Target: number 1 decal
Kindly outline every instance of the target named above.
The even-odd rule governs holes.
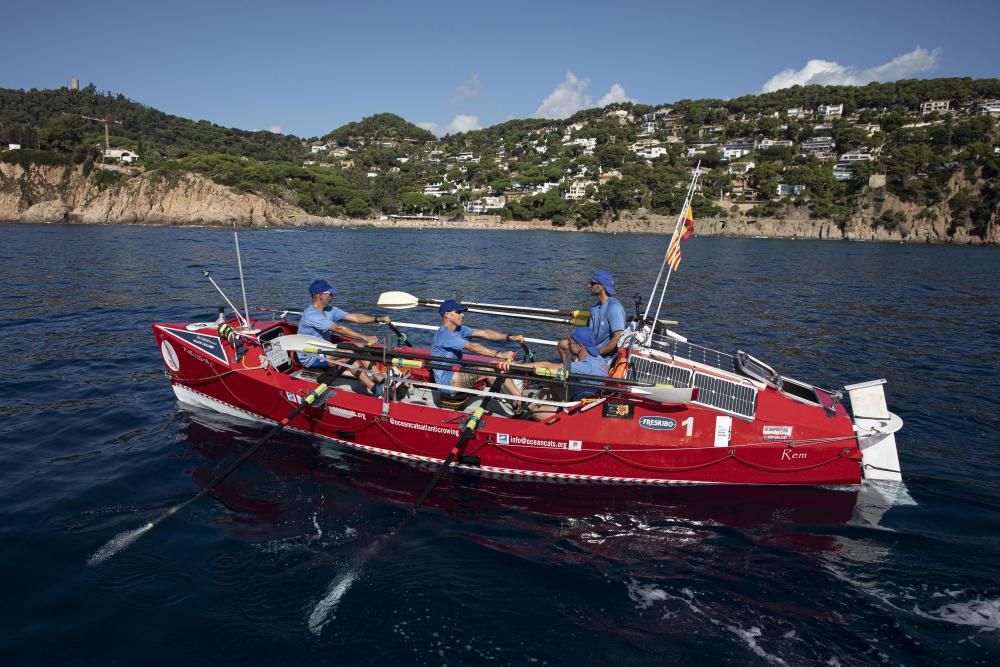
[[[682,421],[681,425],[685,427],[686,431],[686,436],[689,437],[693,435],[693,429],[694,421],[693,417],[689,417]]]

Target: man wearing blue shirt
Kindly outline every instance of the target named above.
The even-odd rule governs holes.
[[[589,286],[592,295],[598,299],[597,303],[591,307],[588,326],[593,330],[599,355],[606,361],[610,363],[616,352],[618,340],[625,328],[626,321],[624,308],[618,299],[613,296],[616,292],[613,275],[605,269],[599,269],[592,275]],[[559,351],[561,358],[565,361],[569,346],[569,339],[559,341]]]
[[[321,338],[329,342],[334,334],[359,341],[369,345],[375,345],[378,341],[377,337],[363,335],[340,322],[348,322],[357,324],[386,323],[392,322],[388,316],[374,316],[346,312],[332,305],[333,293],[337,290],[325,280],[319,279],[310,283],[309,292],[313,302],[302,313],[297,333]],[[366,373],[359,372],[362,368],[367,369],[371,365],[357,360],[352,366],[354,374],[371,393],[378,395],[381,384]],[[299,353],[299,359],[305,367],[329,367],[334,365],[334,359],[322,354]]]
[[[455,359],[462,359],[465,351],[475,354],[507,361],[512,360],[516,354],[512,351],[499,352],[469,339],[478,338],[493,341],[510,341],[519,343],[524,341],[524,336],[507,334],[488,329],[477,329],[464,325],[464,314],[467,308],[454,299],[447,299],[438,307],[443,323],[434,335],[431,351],[433,356]],[[471,389],[481,380],[492,380],[491,376],[483,376],[472,373],[434,369],[435,382],[442,385]],[[509,378],[504,384],[505,391],[515,396],[521,396],[520,388]],[[451,393],[443,390],[446,395]]]
[[[600,355],[592,329],[585,327],[576,327],[568,340],[568,350],[572,360],[569,369],[570,375],[587,375],[605,377],[609,374],[608,365]],[[600,387],[600,382],[596,380],[586,380],[584,385],[569,385],[568,401],[577,401],[595,396]],[[558,410],[553,406],[536,404],[532,409],[531,417],[535,420],[545,420]],[[564,364],[557,362],[534,362],[525,365],[532,368],[562,369]],[[562,387],[557,385],[548,385],[546,393],[554,400],[566,400],[562,395]]]

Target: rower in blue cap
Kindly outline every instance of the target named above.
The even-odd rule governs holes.
[[[569,367],[570,374],[607,377],[609,373],[608,365],[600,355],[592,328],[586,327],[575,327],[568,341],[568,350],[572,360]],[[595,396],[601,385],[597,380],[585,380],[584,384],[568,386],[568,397],[563,394],[563,387],[558,385],[547,385],[544,391],[543,397],[559,401],[577,401]],[[531,410],[531,419],[541,421],[558,412],[555,406],[536,404]],[[522,365],[533,368],[562,369],[564,364],[557,362],[548,362],[541,361]],[[508,371],[508,364],[503,364],[500,369]]]
[[[610,363],[616,352],[618,340],[626,326],[625,310],[621,303],[614,295],[616,293],[613,275],[607,269],[598,269],[593,274],[589,282],[589,288],[593,296],[597,298],[597,303],[591,307],[588,325],[594,333],[599,355],[606,361]],[[569,350],[569,338],[559,341],[559,353],[565,363]]]
[[[433,356],[461,359],[464,351],[505,361],[512,360],[516,354],[512,351],[501,352],[470,340],[470,338],[479,338],[491,341],[508,341],[520,343],[524,341],[524,336],[501,333],[490,329],[474,329],[464,324],[464,314],[468,309],[455,299],[445,299],[438,308],[442,323],[434,337],[431,350]],[[493,378],[470,373],[434,369],[435,383],[443,385],[469,389],[473,388],[480,380]],[[521,388],[512,380],[508,379],[504,384],[505,391],[515,396],[521,396]],[[443,394],[451,396],[451,392],[442,389]]]
[[[389,316],[372,316],[364,314],[346,312],[332,305],[333,294],[337,290],[324,279],[316,279],[309,285],[309,293],[312,301],[301,316],[298,330],[299,334],[318,337],[330,342],[334,333],[373,346],[378,342],[377,336],[366,336],[341,323],[346,322],[358,324],[391,323]],[[376,379],[370,374],[361,371],[369,368],[371,364],[359,360],[350,365],[353,374],[372,395],[380,396],[384,377]],[[299,358],[305,367],[328,367],[336,364],[336,359],[321,354],[300,353]]]

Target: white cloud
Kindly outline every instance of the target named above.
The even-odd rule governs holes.
[[[593,107],[593,99],[585,92],[590,83],[589,79],[578,79],[573,72],[568,71],[564,81],[557,86],[545,99],[535,112],[534,117],[558,119],[566,118],[583,109]],[[599,101],[597,106],[601,107],[618,102],[636,102],[633,98],[628,97],[623,86],[616,82]]]
[[[462,133],[480,129],[479,120],[476,115],[457,114],[452,120],[447,129],[448,134]]]
[[[475,98],[480,96],[481,82],[477,74],[472,74],[468,79],[459,85],[456,89],[456,96],[452,103],[456,103],[466,99]]]
[[[478,117],[474,115],[457,114],[446,127],[434,122],[420,122],[416,123],[417,126],[429,131],[439,138],[447,134],[456,134],[481,129]]]
[[[592,98],[584,93],[589,83],[589,79],[578,79],[572,72],[568,71],[563,82],[558,85],[551,94],[547,96],[535,112],[536,117],[557,119],[566,118],[578,111],[592,106]]]
[[[608,91],[598,102],[598,106],[603,107],[613,103],[626,102],[630,102],[635,103],[635,100],[627,96],[624,87],[618,83],[614,83]]]
[[[278,124],[275,124],[270,127],[268,131],[272,133],[279,134],[283,134],[283,130],[282,126]]]
[[[788,69],[773,76],[763,85],[761,92],[769,92],[797,85],[851,85],[858,86],[877,81],[882,82],[907,78],[919,73],[931,71],[938,66],[940,48],[930,52],[918,46],[912,51],[901,55],[884,64],[861,70],[851,66],[845,66],[836,62],[816,59],[808,61],[804,67],[798,70]]]

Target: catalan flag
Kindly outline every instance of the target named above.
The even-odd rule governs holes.
[[[684,241],[688,240],[694,232],[694,226],[693,211],[691,205],[689,204],[685,213],[683,223],[684,231],[681,240]]]
[[[675,235],[668,249],[666,256],[666,261],[670,266],[672,271],[676,271],[681,261],[680,236]]]

